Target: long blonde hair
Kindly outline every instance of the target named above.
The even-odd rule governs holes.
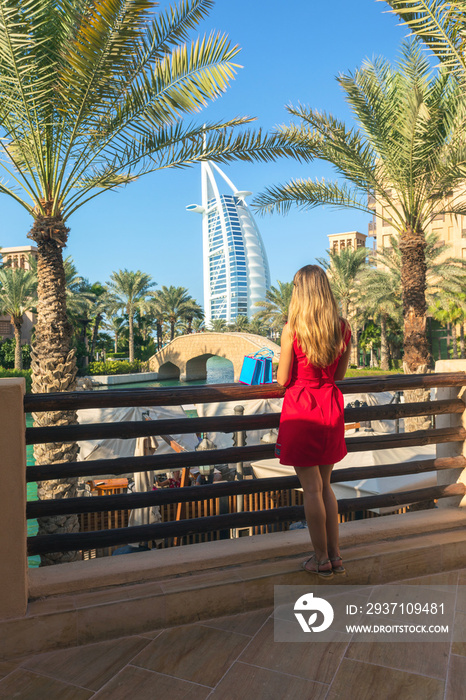
[[[341,322],[335,298],[331,290],[327,276],[323,269],[316,265],[308,265],[297,271],[293,279],[294,286],[288,314],[288,324],[292,339],[295,338],[311,364],[322,368],[332,364],[343,350],[343,342]]]

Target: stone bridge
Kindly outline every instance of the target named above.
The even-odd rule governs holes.
[[[178,379],[182,381],[189,381],[206,379],[207,373],[206,363],[209,358],[215,356],[226,358],[232,362],[234,370],[234,379],[238,382],[244,356],[255,352],[263,347],[270,348],[274,353],[273,361],[277,362],[280,355],[280,346],[267,338],[254,334],[227,332],[223,333],[207,332],[189,334],[177,337],[149,359],[150,371],[158,373],[158,379]]]

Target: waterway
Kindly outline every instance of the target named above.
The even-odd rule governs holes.
[[[148,382],[137,382],[101,387],[100,390],[115,390],[129,388],[146,388],[176,386],[186,386],[225,383],[233,383],[234,379],[234,372],[232,363],[230,361],[220,357],[211,357],[207,362],[207,380],[192,381],[188,384],[182,383],[177,380],[154,381]],[[29,501],[37,500],[37,487],[36,483],[29,483],[27,490],[27,497]],[[28,537],[37,534],[37,520],[28,520]],[[27,446],[27,462],[28,466],[34,465],[33,446]],[[29,557],[29,567],[39,567],[40,557],[36,556],[34,557]],[[28,427],[32,427],[32,415],[26,414],[26,422]]]

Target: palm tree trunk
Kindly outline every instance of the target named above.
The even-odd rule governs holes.
[[[134,321],[133,314],[129,314],[128,316],[129,326],[129,362],[133,362],[134,360]]]
[[[430,363],[429,351],[426,330],[426,312],[427,308],[425,295],[426,287],[425,237],[423,231],[413,231],[410,227],[401,234],[399,248],[400,246],[402,264],[401,269],[401,277],[404,324],[404,363],[409,373],[416,373],[422,366],[424,373]]]
[[[461,359],[465,359],[465,339],[464,328],[464,324],[462,321],[460,324],[460,355]]]
[[[102,314],[98,314],[95,319],[94,324],[91,343],[90,354],[90,360],[94,362],[95,349],[96,345],[99,326],[102,319]]]
[[[389,370],[389,351],[387,335],[387,318],[386,314],[382,314],[380,322],[381,334],[381,362],[380,366],[382,370]]]
[[[114,337],[114,352],[117,353],[118,353],[118,334],[119,333],[115,332]]]
[[[175,319],[171,319],[170,322],[170,340],[174,340],[175,332]]]
[[[457,332],[456,323],[452,321],[451,326],[452,337],[453,349],[453,357],[454,359],[458,359],[458,349],[457,336]]]
[[[426,329],[427,307],[425,295],[426,285],[425,239],[423,231],[414,231],[410,227],[400,235],[401,267],[401,278],[404,322],[404,346],[403,369],[406,374],[427,372],[430,365],[430,359]],[[409,432],[429,428],[431,424],[431,416],[421,417],[404,418],[405,431]],[[427,401],[430,397],[430,390],[419,389],[405,391],[405,401],[409,403]]]
[[[158,320],[156,325],[157,343],[157,349],[159,350],[161,349],[162,341],[162,325]]]
[[[12,318],[14,328],[15,344],[15,351],[14,370],[22,370],[22,363],[21,340],[21,319]]]
[[[76,388],[76,352],[74,348],[70,351],[71,327],[66,314],[66,292],[62,250],[66,243],[68,230],[61,219],[38,216],[28,236],[37,243],[37,266],[38,288],[37,321],[35,328],[35,340],[32,353],[32,391],[36,393],[71,391]],[[79,448],[76,443],[49,443],[34,446],[35,464],[39,465],[76,461]],[[38,499],[52,499],[72,497],[76,495],[77,478],[66,478],[38,482]],[[39,534],[78,532],[79,523],[76,515],[38,518]],[[77,420],[76,410],[33,413],[35,427],[76,424]],[[73,561],[81,558],[81,552],[61,552],[41,555],[41,565]]]

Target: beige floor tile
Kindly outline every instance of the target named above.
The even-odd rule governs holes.
[[[464,697],[465,693],[466,665],[466,656],[457,656],[451,653],[447,682],[447,688],[445,698],[445,700],[457,700]]]
[[[3,678],[16,669],[17,667],[21,662],[20,660],[16,660],[18,661],[4,662],[0,662],[0,679]]]
[[[36,674],[24,669],[18,669],[0,682],[0,700],[11,700],[15,698],[19,700],[87,700],[93,695],[93,691],[91,691],[64,683],[58,680]]]
[[[457,593],[457,602],[456,609],[463,612],[466,612],[466,579],[463,584],[458,584]]]
[[[165,630],[162,634],[153,641],[132,661],[133,665],[142,667],[147,669],[204,685],[214,687],[250,641],[249,637],[231,632],[198,625],[190,625]]]
[[[150,640],[139,637],[129,637],[100,643],[54,652],[33,657],[23,663],[21,667],[48,675],[65,682],[91,689],[95,691],[99,689],[106,683],[146,646],[150,644]]]
[[[349,700],[353,698],[360,700],[393,700],[397,698],[404,700],[443,700],[445,682],[439,679],[429,678],[393,669],[351,660],[345,658],[342,663],[333,681],[327,700]],[[353,695],[348,694],[351,688]]]
[[[163,632],[163,629],[155,629],[157,630],[152,630],[147,632],[143,632],[138,635],[144,638],[154,639],[158,636]]]
[[[441,679],[445,679],[447,670],[450,647],[450,642],[424,642],[420,643],[414,642],[395,643],[383,642],[352,642],[344,655],[348,658],[391,668]]]
[[[245,696],[245,688],[247,688],[247,696],[259,700],[295,700],[299,698],[307,700],[324,700],[328,690],[328,685],[322,684],[270,670],[261,668],[237,661],[224,677],[209,697],[209,700],[242,700]]]
[[[274,642],[274,620],[268,620],[241,655],[239,660],[246,663],[264,668],[323,683],[330,683],[343,656],[347,646],[346,642]]]
[[[250,636],[254,636],[267,619],[273,612],[273,608],[269,607],[263,609],[248,611],[248,612],[201,621],[198,624],[238,633]]]
[[[455,617],[453,639],[451,650],[452,653],[458,655],[462,656],[466,656],[466,612],[456,612]]]
[[[93,700],[127,700],[132,697],[136,700],[154,700],[158,699],[173,700],[205,700],[211,692],[211,688],[195,684],[175,678],[132,666],[127,666],[93,697]]]

